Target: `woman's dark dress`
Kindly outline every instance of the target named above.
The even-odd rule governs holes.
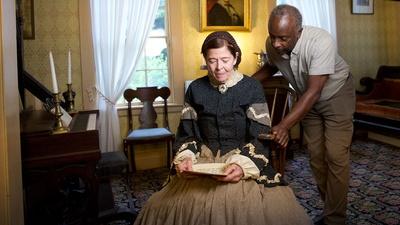
[[[150,198],[140,213],[135,224],[162,225],[194,225],[207,224],[218,225],[269,224],[273,225],[286,224],[312,224],[310,219],[297,201],[291,189],[280,181],[280,175],[275,173],[269,165],[267,160],[268,150],[257,139],[259,132],[269,132],[269,116],[263,91],[260,83],[252,78],[244,76],[229,87],[221,87],[225,91],[220,91],[210,83],[209,78],[205,76],[192,82],[187,91],[176,141],[176,155],[186,151],[192,152],[197,163],[216,162],[237,163],[246,171],[247,165],[253,165],[253,171],[258,169],[259,174],[249,173],[247,179],[243,179],[237,183],[230,183],[220,182],[208,177],[200,177],[193,179],[187,179],[174,175],[166,186]],[[247,160],[241,161],[234,161],[239,158]]]

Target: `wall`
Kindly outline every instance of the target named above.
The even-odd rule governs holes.
[[[374,2],[374,15],[359,15],[351,14],[351,1],[345,0],[336,0],[336,12],[338,40],[338,48],[341,55],[348,63],[351,67],[351,71],[355,78],[356,87],[359,87],[359,79],[364,76],[375,77],[377,70],[380,65],[400,65],[400,38],[398,34],[400,33],[400,27],[395,24],[400,24],[400,16],[398,12],[400,9],[400,2],[376,0]]]
[[[75,106],[77,110],[82,109],[82,101],[81,72],[79,19],[78,0],[34,0],[35,27],[35,40],[24,40],[24,59],[25,69],[50,90],[52,90],[49,60],[49,51],[52,51],[54,59],[56,73],[60,92],[66,91],[67,75],[67,58],[68,50],[71,49],[72,71],[72,79],[73,89],[77,94],[75,100]],[[41,108],[40,104],[33,101],[31,96],[29,103],[36,108]]]
[[[184,74],[185,80],[191,80],[206,74],[206,71],[200,71],[200,65],[204,64],[202,55],[200,53],[202,43],[205,38],[210,32],[200,32],[200,1],[195,1],[183,1],[182,8],[183,33],[184,53]],[[238,69],[245,74],[250,75],[256,72],[256,60],[257,58],[254,52],[260,52],[260,50],[265,49],[265,40],[267,36],[267,29],[266,22],[267,16],[275,3],[275,1],[253,0],[252,3],[252,27],[251,32],[230,32],[235,38],[242,50],[242,61]]]
[[[384,17],[385,25],[385,33],[387,38],[386,43],[385,49],[387,50],[388,60],[387,64],[394,65],[400,65],[400,25],[399,27],[400,19],[400,14],[398,13],[400,10],[400,2],[390,1],[385,1],[384,7],[385,13],[385,19]]]

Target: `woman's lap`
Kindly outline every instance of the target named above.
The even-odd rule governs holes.
[[[281,186],[270,188],[266,188],[262,185],[258,184],[253,180],[243,180],[237,183],[222,183],[209,178],[185,179],[174,177],[167,186],[160,191],[151,196],[146,204],[141,211],[137,219],[135,224],[172,224],[176,225],[205,224],[215,225],[226,224],[288,224],[310,224],[304,222],[311,222],[309,218],[305,213],[303,208],[299,205],[291,189],[287,186]],[[279,222],[283,220],[284,223]]]

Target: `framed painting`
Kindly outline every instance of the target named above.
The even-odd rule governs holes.
[[[374,14],[374,0],[352,0],[352,14]]]
[[[200,31],[215,31],[219,30],[234,31],[251,31],[251,0],[200,0]]]
[[[34,0],[21,0],[21,9],[23,21],[23,38],[26,39],[35,39],[35,33],[34,14]]]

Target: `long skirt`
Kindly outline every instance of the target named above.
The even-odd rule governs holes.
[[[262,184],[258,184],[253,180],[242,180],[237,183],[230,183],[220,182],[208,177],[201,177],[193,179],[188,179],[174,176],[168,184],[160,191],[152,195],[140,212],[135,222],[135,225],[293,225],[312,224],[312,221],[303,208],[297,201],[290,187],[286,186],[266,187]]]

